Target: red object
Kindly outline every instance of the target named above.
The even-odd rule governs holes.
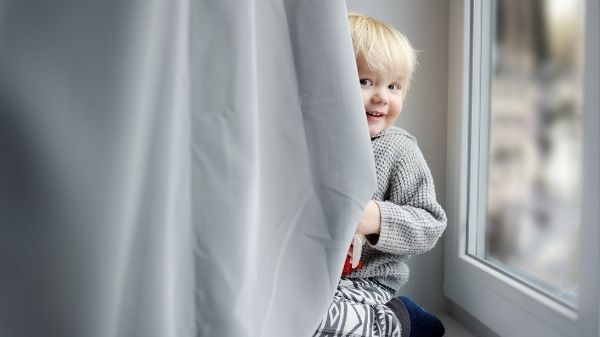
[[[349,254],[347,254],[344,265],[342,274],[343,276],[347,276],[354,270],[360,270],[363,266],[363,261],[359,260],[357,267],[353,269],[352,266],[352,256],[351,258]],[[353,246],[352,243],[348,251],[352,251]]]
[[[347,254],[343,270],[342,275],[346,276],[349,275],[352,269],[351,264],[351,257],[348,255]]]

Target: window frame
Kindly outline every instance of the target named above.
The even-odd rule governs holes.
[[[598,24],[600,14],[598,0],[587,0],[585,5],[586,11],[584,102],[583,177],[582,220],[580,231],[581,256],[580,261],[580,272],[577,310],[573,309],[512,277],[467,252],[467,234],[474,229],[468,225],[481,221],[482,217],[472,210],[482,209],[481,191],[478,187],[476,173],[486,171],[478,159],[487,148],[487,144],[471,141],[477,139],[472,132],[486,132],[487,120],[480,120],[480,116],[470,112],[489,107],[489,97],[481,96],[476,90],[482,86],[476,80],[485,81],[491,74],[480,74],[476,78],[472,73],[482,58],[489,57],[480,46],[490,42],[492,22],[484,19],[484,13],[490,13],[493,0],[455,0],[450,3],[449,55],[447,177],[447,203],[448,225],[445,242],[445,253],[444,292],[451,301],[501,336],[600,336],[600,298],[597,286],[600,282],[600,231],[598,224],[600,217],[600,144],[599,59],[598,47],[600,38]],[[484,128],[472,128],[483,124]],[[483,35],[472,35],[473,31]]]

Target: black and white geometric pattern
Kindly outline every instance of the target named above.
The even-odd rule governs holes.
[[[392,292],[386,287],[372,280],[366,279],[352,279],[342,278],[337,288],[333,301],[313,337],[401,337],[401,331],[400,322],[394,313],[384,304],[393,298]]]

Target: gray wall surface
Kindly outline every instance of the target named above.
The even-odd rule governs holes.
[[[347,0],[348,10],[376,17],[393,25],[410,39],[418,54],[419,66],[416,71],[410,91],[405,102],[404,109],[396,124],[413,134],[417,139],[420,147],[431,169],[436,185],[438,200],[445,206],[447,89],[448,83],[448,48],[449,10],[447,1],[431,0]],[[442,291],[443,271],[443,237],[433,251],[410,259],[411,276],[409,281],[402,290],[403,294],[410,297],[428,310],[446,310],[448,305]]]

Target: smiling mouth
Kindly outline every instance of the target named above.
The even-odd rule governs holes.
[[[366,113],[368,116],[375,117],[383,117],[384,115],[383,113],[375,112],[371,112],[367,111]]]

